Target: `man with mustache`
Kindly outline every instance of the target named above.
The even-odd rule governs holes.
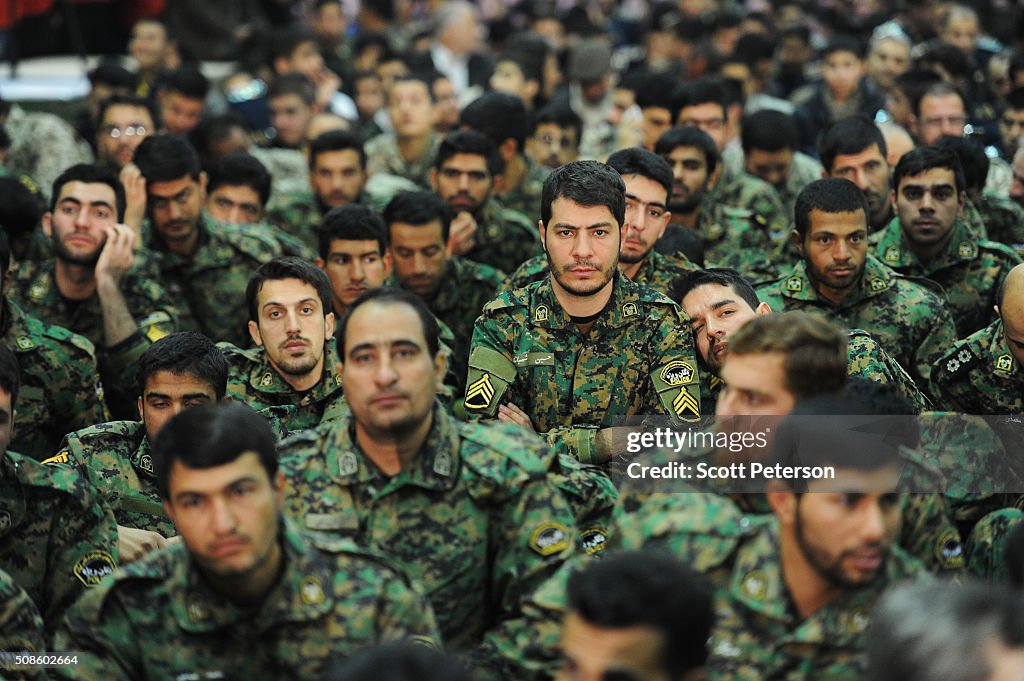
[[[958,337],[964,338],[995,320],[996,292],[1006,273],[1022,260],[1006,245],[975,237],[962,219],[966,195],[964,173],[956,153],[949,149],[928,145],[912,150],[901,159],[894,172],[891,201],[898,216],[883,230],[871,238],[871,252],[886,265],[902,274],[924,277],[941,285],[945,291],[948,307],[955,319]]]
[[[851,180],[863,193],[868,205],[868,223],[871,232],[881,231],[890,223],[894,215],[890,195],[890,169],[887,159],[887,147],[884,135],[872,121],[864,116],[849,116],[836,121],[826,128],[819,139],[817,148],[824,170],[824,177],[839,177]]]
[[[255,348],[244,349],[225,343],[220,345],[230,364],[227,395],[258,410],[277,406],[290,408],[280,418],[287,431],[307,429],[344,412],[338,357],[331,339],[334,331],[335,317],[332,307],[332,287],[328,275],[314,264],[296,257],[287,256],[274,259],[260,267],[248,281],[245,297],[249,313],[248,329]]]
[[[547,168],[554,169],[566,163],[577,160],[579,153],[579,142],[582,126],[582,119],[565,104],[551,103],[537,112],[532,133],[526,144],[526,153],[536,163]]]

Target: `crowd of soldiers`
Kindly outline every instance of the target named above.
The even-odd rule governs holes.
[[[131,27],[131,70],[109,59],[93,69],[84,109],[70,120],[0,101],[0,226],[0,678],[461,680],[923,679],[938,681],[1019,677],[1024,669],[1024,263],[1024,18],[931,0],[827,6],[747,3],[746,11],[714,0],[559,7],[541,2],[505,7],[452,0],[432,8],[365,1],[354,16],[341,0],[298,3],[287,27],[242,23],[222,45],[203,44],[239,3],[181,3]],[[194,60],[222,58],[227,48],[239,66],[213,88]],[[747,470],[790,471],[759,479]]]

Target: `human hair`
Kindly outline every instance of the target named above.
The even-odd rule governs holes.
[[[742,123],[741,142],[744,153],[748,154],[754,150],[769,152],[777,152],[788,149],[794,151],[799,148],[799,130],[793,116],[779,111],[765,109],[745,116]]]
[[[433,93],[433,82],[430,76],[421,72],[414,72],[401,75],[394,79],[392,86],[393,87],[399,83],[410,82],[414,82],[423,84],[426,90],[429,99],[431,103],[437,103]]]
[[[638,74],[635,89],[636,103],[642,110],[650,107],[663,108],[669,112],[670,119],[674,124],[679,112],[679,97],[677,91],[682,85],[678,77],[670,73],[659,71],[648,71]]]
[[[354,204],[333,208],[324,215],[319,231],[318,237],[319,255],[325,262],[329,256],[331,244],[337,240],[352,241],[356,240],[377,241],[381,256],[387,251],[387,228],[383,219],[378,213],[362,205]]]
[[[389,202],[383,212],[383,219],[387,226],[387,242],[391,242],[390,228],[393,224],[399,223],[417,226],[424,226],[436,220],[440,221],[443,242],[447,243],[452,216],[451,210],[445,201],[440,196],[433,192],[423,191],[399,191]]]
[[[126,106],[145,110],[155,126],[159,118],[151,102],[136,95],[115,93],[105,98],[99,103],[97,111],[96,124],[98,128],[110,108],[116,106]]]
[[[281,59],[291,60],[292,56],[301,45],[308,42],[317,45],[316,35],[308,28],[285,27],[283,28],[275,28],[271,34],[268,43],[268,66],[276,72],[276,60]]]
[[[363,144],[359,137],[351,131],[341,130],[330,130],[319,135],[310,142],[308,150],[309,161],[309,167],[311,171],[315,168],[318,155],[325,153],[352,150],[357,153],[361,170],[365,170],[366,164],[366,155]]]
[[[19,179],[12,177],[0,177],[0,229],[13,239],[34,232],[39,224],[43,209],[40,199]]]
[[[433,681],[471,681],[472,678],[455,657],[424,645],[407,641],[394,641],[358,651],[343,661],[331,666],[321,681],[422,681],[426,679]]]
[[[966,137],[944,136],[935,143],[939,148],[951,151],[957,156],[963,172],[964,186],[966,190],[979,192],[984,188],[989,170],[990,161],[981,142],[977,139]]]
[[[345,361],[345,346],[348,322],[357,309],[367,303],[374,303],[380,305],[407,305],[415,311],[420,320],[427,348],[431,357],[436,357],[439,351],[440,328],[436,318],[420,297],[403,289],[385,286],[369,290],[360,295],[351,305],[339,324],[335,336],[337,351],[343,362]]]
[[[271,190],[272,178],[269,172],[261,162],[247,152],[241,151],[227,154],[216,162],[209,171],[208,177],[207,192],[211,193],[221,186],[248,186],[258,193],[261,206],[266,206],[270,196]]]
[[[894,85],[905,97],[915,114],[914,103],[919,100],[923,92],[933,85],[943,81],[942,77],[932,69],[925,68],[918,66],[896,76],[893,80]]]
[[[196,68],[196,66],[183,66],[164,75],[160,82],[160,90],[164,92],[175,92],[189,99],[205,100],[209,90],[209,80]]]
[[[201,164],[196,152],[188,142],[172,135],[162,134],[150,136],[143,140],[134,153],[133,161],[150,187],[154,184],[177,181],[186,176],[198,182],[201,172]]]
[[[632,175],[638,175],[653,181],[664,187],[667,195],[671,196],[674,180],[671,166],[660,156],[639,146],[618,150],[609,156],[606,163],[621,176]]]
[[[575,130],[578,138],[582,129],[582,119],[565,103],[554,102],[548,104],[537,112],[534,118],[533,130],[531,132],[532,135],[540,125],[549,124],[556,125],[561,128],[569,128]]]
[[[678,276],[672,283],[669,293],[671,299],[681,304],[683,299],[697,288],[707,285],[717,285],[730,288],[753,310],[760,306],[760,301],[750,282],[737,271],[733,269],[723,268],[710,268],[687,271]]]
[[[49,209],[52,213],[56,207],[62,189],[67,183],[76,182],[95,184],[104,184],[110,187],[115,195],[115,207],[119,221],[124,214],[126,206],[126,197],[124,188],[116,172],[104,165],[80,163],[72,166],[64,170],[53,182]]]
[[[114,88],[135,89],[138,76],[114,61],[105,60],[100,62],[97,66],[88,72],[88,78],[92,87],[99,85],[107,85]]]
[[[854,115],[838,119],[824,129],[817,140],[817,151],[826,172],[831,174],[837,156],[858,154],[876,145],[882,158],[887,158],[887,145],[883,134],[872,120],[863,115]]]
[[[956,86],[951,83],[944,81],[939,81],[916,93],[916,97],[911,102],[913,113],[916,117],[920,117],[921,113],[921,105],[925,97],[941,97],[951,95],[955,95],[961,100],[965,112],[969,111],[968,110],[965,97],[962,91]],[[959,54],[962,54],[956,47],[952,48]]]
[[[250,135],[244,122],[237,114],[231,113],[216,115],[204,115],[196,126],[189,134],[189,139],[204,165],[209,162],[213,154],[214,145],[229,138],[235,129],[240,130],[246,138]]]
[[[246,404],[232,400],[222,402],[201,404],[182,411],[171,419],[162,427],[152,443],[153,466],[159,494],[165,500],[170,500],[170,475],[174,462],[178,461],[187,468],[203,470],[231,463],[246,453],[256,453],[272,484],[278,469],[275,435],[267,420]]]
[[[866,220],[869,213],[869,209],[865,196],[853,182],[844,178],[827,178],[814,181],[805,186],[798,195],[794,207],[794,227],[802,240],[808,235],[811,225],[811,212],[815,210],[830,214],[862,211]]]
[[[688,126],[676,126],[663,133],[655,143],[654,152],[666,159],[677,147],[686,147],[695,148],[703,154],[707,167],[707,172],[709,176],[715,171],[718,163],[718,149],[713,139],[705,132],[699,128]]]
[[[445,163],[457,154],[465,154],[482,156],[486,162],[488,170],[492,177],[501,174],[504,169],[504,162],[495,144],[484,134],[476,130],[458,130],[448,134],[441,142],[434,163],[434,168],[440,171]]]
[[[487,92],[468,104],[460,113],[460,123],[486,136],[497,149],[508,139],[512,139],[515,143],[516,153],[520,153],[524,147],[529,125],[527,107],[521,98],[503,92]]]
[[[541,89],[544,84],[544,64],[550,48],[546,40],[540,34],[525,32],[514,34],[506,43],[505,48],[497,59],[498,62],[506,61],[514,63],[521,71],[525,81],[535,81]]]
[[[1024,87],[1016,87],[1007,94],[1004,100],[1005,106],[1007,110],[1015,110],[1017,111],[1024,110]]]
[[[542,189],[541,210],[541,219],[545,226],[549,226],[552,215],[552,204],[558,197],[563,197],[585,207],[604,206],[608,208],[620,229],[624,221],[625,209],[625,185],[620,175],[610,167],[597,161],[584,160],[571,162],[554,169],[545,181]]]
[[[1020,74],[1024,73],[1024,50],[1016,50],[1010,53],[1008,68],[1008,76],[1011,84],[1016,83]]]
[[[821,59],[825,60],[832,54],[839,52],[845,52],[852,53],[858,60],[863,60],[865,55],[865,50],[863,42],[854,36],[841,34],[834,37],[829,41],[822,52]]]
[[[665,552],[648,550],[622,553],[598,561],[586,563],[569,577],[567,588],[567,612],[574,614],[591,626],[604,629],[651,628],[660,635],[659,661],[666,678],[679,681],[692,671],[703,667],[707,660],[707,643],[715,617],[711,587],[705,578],[677,558]]]
[[[11,400],[11,415],[13,416],[20,387],[20,370],[17,358],[13,352],[4,344],[0,344],[0,388],[9,393]]]
[[[721,80],[708,77],[705,77],[685,84],[676,90],[677,94],[676,110],[679,114],[686,107],[710,103],[720,105],[722,112],[722,119],[725,120],[727,114],[729,97]]]
[[[325,316],[333,310],[332,301],[333,291],[329,277],[323,270],[307,260],[293,256],[280,256],[261,265],[249,279],[246,289],[246,299],[250,321],[259,322],[259,294],[266,282],[290,279],[297,279],[313,287],[319,297],[322,307],[322,311]]]
[[[945,168],[953,172],[957,193],[965,192],[965,179],[964,172],[956,152],[949,148],[938,145],[923,145],[915,148],[905,154],[900,160],[893,172],[892,186],[897,193],[902,179],[918,175],[934,168]]]
[[[136,380],[140,397],[144,395],[148,380],[158,372],[163,371],[179,376],[189,376],[206,382],[214,392],[218,401],[225,397],[229,370],[229,364],[224,354],[211,339],[197,332],[186,331],[169,334],[151,344],[139,358],[136,365]]]
[[[798,400],[840,391],[845,383],[847,374],[847,334],[823,318],[802,310],[755,317],[731,337],[729,345],[730,356],[756,354],[779,353],[785,356],[784,371],[788,390]]]
[[[941,580],[926,580],[899,585],[888,590],[874,607],[871,625],[867,632],[867,680],[872,681],[983,681],[992,677],[994,662],[1001,648],[1019,649],[1024,647],[1024,601],[1020,594],[995,585],[974,581],[959,584]]]
[[[268,102],[279,97],[294,95],[300,98],[307,107],[312,107],[316,101],[316,86],[307,75],[293,71],[280,74],[273,79],[268,86],[266,98]]]

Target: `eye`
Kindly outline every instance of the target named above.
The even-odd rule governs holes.
[[[693,333],[699,333],[704,327],[704,322],[695,322],[691,324],[691,329]]]
[[[650,209],[648,212],[651,217],[655,219],[659,219],[663,216],[663,212],[657,209]]]
[[[941,187],[933,189],[932,193],[935,200],[940,201],[946,201],[952,198],[954,192],[952,188],[948,187]]]
[[[272,310],[267,313],[267,317],[271,319],[276,319],[280,317],[281,315],[281,311],[279,310]]]
[[[306,305],[301,308],[301,313],[308,315],[313,314],[316,310],[315,306],[310,305]]]
[[[605,236],[609,234],[608,230],[600,229],[595,229],[592,233],[594,236],[601,237]]]
[[[917,188],[912,187],[904,188],[903,194],[905,198],[912,201],[916,201],[921,199],[923,195],[922,190]]]

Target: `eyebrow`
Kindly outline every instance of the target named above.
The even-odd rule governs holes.
[[[726,299],[712,304],[711,307],[712,310],[717,310],[723,307],[737,303],[734,299]]]
[[[421,345],[414,340],[401,338],[390,342],[378,344],[372,343],[362,343],[353,347],[346,355],[350,357],[361,351],[373,349],[380,345],[382,345],[393,348],[396,347],[407,347],[417,349],[421,349]]]
[[[267,302],[262,305],[262,309],[273,306],[286,306],[286,303],[271,300]],[[299,305],[309,302],[318,302],[318,299],[311,296],[301,299],[294,304]]]
[[[937,184],[927,185],[931,190],[942,188],[955,189],[954,185],[951,183],[935,183]],[[916,183],[908,183],[903,185],[902,189],[913,188],[922,189],[927,186],[922,184]]]
[[[58,203],[58,205],[66,203],[70,203],[79,206],[83,206],[83,201],[74,197],[63,197]],[[109,202],[100,200],[90,202],[90,205],[105,207],[112,210],[113,206]]]
[[[568,228],[577,230],[581,229],[585,229],[589,230],[608,227],[612,225],[612,223],[608,221],[602,221],[602,222],[591,224],[591,225],[582,227],[568,223],[561,222],[557,223],[553,226],[556,229]]]
[[[144,399],[148,400],[152,398],[161,399],[172,399],[171,395],[157,392],[147,392]],[[200,397],[204,397],[212,399],[206,392],[194,392],[182,395],[182,399],[190,399]]]
[[[205,497],[225,491],[242,484],[257,484],[261,481],[255,476],[244,476],[228,483],[219,490],[209,491],[205,491],[183,490],[179,491],[174,494],[174,501],[180,501],[183,496],[194,496]]]
[[[660,208],[665,209],[666,207],[664,203],[655,201],[650,201],[646,205]],[[631,193],[626,193],[625,196],[628,199],[643,203],[642,199]]]

